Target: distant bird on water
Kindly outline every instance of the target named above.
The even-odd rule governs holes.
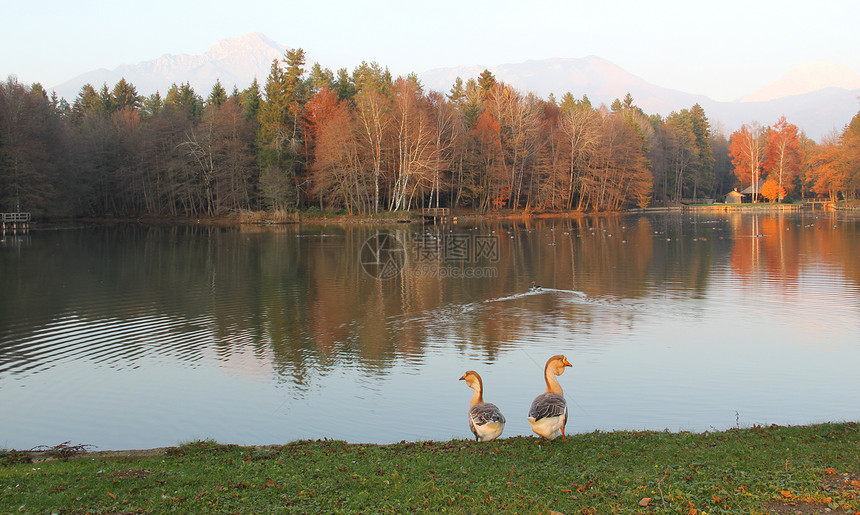
[[[560,434],[563,440],[567,440],[564,433],[568,415],[566,401],[563,395],[563,391],[556,376],[560,376],[566,368],[572,366],[565,356],[557,355],[550,358],[546,363],[544,373],[546,384],[546,392],[536,397],[531,405],[528,418],[533,432],[546,439],[553,440]]]
[[[506,420],[497,406],[491,403],[484,402],[483,397],[483,385],[481,377],[477,372],[470,370],[463,374],[460,380],[466,381],[467,386],[471,387],[474,391],[470,403],[468,414],[469,426],[477,441],[490,441],[499,437],[503,431]]]

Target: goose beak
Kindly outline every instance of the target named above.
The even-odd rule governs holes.
[[[566,357],[565,357],[563,361],[564,366],[567,367],[572,367],[572,364],[568,361]]]
[[[464,375],[458,379],[460,380],[465,380],[466,378],[466,374],[462,374]]]

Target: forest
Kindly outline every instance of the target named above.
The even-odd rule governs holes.
[[[40,84],[22,85],[12,76],[0,84],[0,211],[27,211],[38,217],[188,217],[217,216],[246,211],[280,213],[307,210],[363,215],[428,207],[452,207],[482,212],[505,210],[532,212],[607,211],[710,199],[721,201],[729,191],[755,186],[753,200],[781,202],[813,197],[853,201],[860,192],[860,113],[840,132],[815,143],[784,118],[766,128],[752,121],[728,136],[713,128],[699,104],[664,117],[643,112],[629,94],[609,105],[593,106],[586,95],[539,98],[506,85],[486,70],[476,79],[456,79],[447,93],[425,90],[415,74],[395,78],[375,61],[335,72],[315,64],[307,71],[305,51],[295,48],[274,62],[263,86],[256,80],[246,89],[228,91],[218,81],[205,98],[187,83],[173,84],[165,94],[139,95],[134,85],[123,79],[111,87],[85,84],[72,103],[47,92]]]

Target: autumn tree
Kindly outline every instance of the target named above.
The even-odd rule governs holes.
[[[787,122],[783,115],[776,123],[766,131],[765,156],[763,168],[767,175],[768,181],[774,184],[767,189],[776,191],[776,196],[770,195],[765,195],[772,200],[782,201],[795,176],[799,173],[801,162],[799,143],[798,128],[794,125]]]
[[[750,125],[744,124],[739,130],[734,132],[730,138],[729,153],[731,157],[735,175],[742,184],[751,184],[753,202],[758,202],[759,186],[761,178],[761,171],[764,153],[763,133],[760,124],[754,123]]]
[[[599,125],[599,116],[585,96],[582,100],[577,100],[568,92],[562,98],[559,117],[559,128],[563,136],[563,140],[566,156],[566,173],[563,196],[566,201],[564,207],[569,209],[573,207],[573,203],[582,186],[582,180],[587,171],[589,163],[596,149],[599,139],[598,131]]]
[[[485,110],[480,115],[469,135],[473,142],[473,152],[470,159],[476,162],[474,167],[466,180],[466,188],[470,190],[469,196],[474,198],[479,211],[502,207],[508,202],[509,192],[506,188],[508,183],[501,140],[501,126],[489,110]]]
[[[434,182],[433,171],[437,161],[437,134],[435,128],[435,119],[416,76],[412,75],[405,78],[401,77],[394,82],[393,89],[394,98],[393,123],[397,163],[389,203],[389,210],[409,209],[416,194],[423,194],[424,190],[431,190]]]
[[[353,82],[357,91],[353,98],[356,108],[355,115],[363,159],[369,166],[372,183],[372,212],[377,213],[381,207],[383,172],[383,162],[389,150],[389,131],[392,120],[392,87],[391,76],[387,69],[383,70],[377,63],[363,63],[353,71]]]
[[[486,106],[500,126],[501,145],[504,156],[504,164],[507,169],[508,183],[504,194],[508,197],[507,207],[516,208],[521,206],[523,188],[529,168],[530,161],[539,149],[538,137],[540,128],[540,109],[536,98],[523,96],[513,88],[502,83],[495,83],[487,96]]]
[[[819,195],[829,197],[832,201],[856,199],[860,193],[860,113],[858,113],[844,129],[839,136],[832,136],[824,139],[821,144],[815,147],[810,158],[811,165],[809,173],[809,179],[812,184],[811,189]]]
[[[324,87],[311,98],[307,105],[305,121],[308,133],[313,141],[313,158],[311,167],[312,191],[324,206],[342,207],[350,214],[356,213],[364,214],[370,211],[372,206],[368,192],[367,183],[359,159],[357,133],[354,129],[354,122],[347,101],[341,100],[336,92]]]
[[[434,207],[439,207],[443,192],[443,187],[449,188],[453,197],[453,193],[451,177],[457,162],[461,162],[462,150],[462,136],[464,132],[463,122],[453,104],[447,101],[445,96],[437,92],[429,92],[426,98],[428,112],[432,120],[433,140],[433,155],[429,173],[430,189],[428,205]],[[450,204],[456,204],[452,197]]]

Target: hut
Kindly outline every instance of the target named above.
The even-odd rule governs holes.
[[[738,192],[736,188],[727,194],[726,197],[725,203],[730,204],[739,203],[743,202],[744,195]]]

